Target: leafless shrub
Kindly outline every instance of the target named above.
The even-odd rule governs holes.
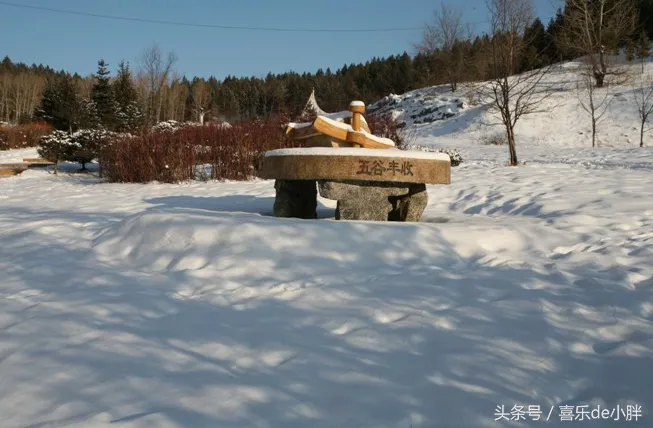
[[[653,75],[640,75],[636,86],[633,92],[633,97],[638,109],[640,128],[640,147],[644,147],[644,134],[652,129],[646,126],[653,112]]]

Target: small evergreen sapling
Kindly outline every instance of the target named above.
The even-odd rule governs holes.
[[[99,157],[104,147],[109,142],[110,134],[107,132],[102,130],[86,129],[75,132],[71,137],[71,144],[72,148],[67,160],[80,163],[82,166],[82,171],[86,171],[86,165]]]

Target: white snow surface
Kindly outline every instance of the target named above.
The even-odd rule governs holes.
[[[4,151],[0,150],[0,164],[7,163],[22,163],[24,158],[38,158],[39,156],[36,148],[29,148],[25,149],[21,149],[9,150]]]
[[[632,103],[616,101],[602,127],[604,147],[591,149],[582,130],[588,122],[577,109],[573,92],[559,93],[560,110],[524,118],[518,136],[518,153],[526,165],[506,168],[507,148],[479,144],[488,130],[479,125],[487,113],[474,107],[447,121],[412,127],[418,143],[460,149],[465,162],[452,170],[452,185],[428,185],[429,203],[421,222],[412,224],[333,221],[335,202],[318,198],[318,221],[273,218],[274,181],[167,184],[106,184],[91,176],[34,170],[0,180],[0,425],[4,427],[372,427],[376,428],[569,426],[561,417],[561,406],[613,412],[613,417],[585,423],[591,427],[651,426],[653,395],[653,148],[634,148],[631,126]],[[496,421],[498,405],[509,413],[516,406],[540,406],[542,420]],[[613,421],[615,406],[642,405],[639,421]],[[0,163],[34,155],[28,151],[0,152]]]
[[[419,151],[407,151],[394,148],[382,149],[356,148],[342,148],[316,147],[314,148],[299,148],[279,149],[266,152],[264,156],[345,156],[359,156],[382,157],[394,157],[416,159],[425,159],[450,161],[450,156],[444,153],[427,152]]]
[[[556,406],[549,426],[561,425],[558,406],[652,404],[650,360],[653,356],[653,206],[653,165],[635,157],[653,154],[649,150],[582,152],[572,164],[550,152],[538,162],[515,168],[504,167],[501,155],[484,162],[469,162],[453,169],[451,186],[428,186],[429,204],[421,223],[332,222],[335,201],[319,200],[319,221],[271,218],[274,194],[273,181],[145,185],[105,184],[92,177],[30,170],[19,176],[0,179],[0,378],[0,413],[3,427],[48,426],[117,427],[474,427],[495,426],[495,406],[540,405],[544,413]],[[606,419],[591,426],[612,427],[617,423]],[[520,426],[540,426],[529,420]]]
[[[464,159],[483,159],[493,154],[493,150],[487,151],[486,143],[494,136],[501,137],[505,132],[496,111],[489,109],[487,100],[480,100],[472,85],[460,85],[459,90],[453,95],[446,85],[427,88],[389,97],[396,104],[389,104],[387,100],[370,106],[370,111],[384,112],[408,123],[407,143],[460,149]],[[541,82],[541,87],[551,89],[552,95],[537,106],[537,112],[520,117],[516,127],[517,152],[525,161],[533,158],[532,149],[564,151],[568,149],[591,149],[591,118],[581,105],[581,98],[587,104],[586,96],[578,92],[578,62],[568,62],[556,67]],[[631,148],[639,146],[639,116],[634,98],[639,79],[643,78],[650,85],[653,81],[653,60],[645,63],[645,73],[641,74],[641,65],[636,63],[628,69],[631,81],[626,84],[596,90],[596,99],[599,103],[606,94],[609,101],[607,112],[598,125],[598,148]],[[406,112],[423,112],[434,108],[432,103],[436,103],[440,111],[453,110],[449,118],[439,116],[424,123],[415,124],[419,119],[411,119]],[[653,131],[645,135],[645,145],[653,147]]]

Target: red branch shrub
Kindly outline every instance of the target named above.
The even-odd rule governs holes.
[[[37,146],[39,141],[44,135],[48,135],[53,131],[53,127],[45,123],[39,122],[35,122],[35,123],[23,125],[0,125],[0,150],[17,149],[32,147]]]
[[[118,137],[106,146],[100,157],[102,175],[112,182],[137,182],[142,183],[156,181],[173,183],[197,179],[232,180],[246,180],[255,176],[264,153],[269,150],[298,146],[284,136],[281,122],[276,121],[272,122],[253,121],[226,127],[219,125],[187,126],[172,132],[156,132],[134,137]]]
[[[401,131],[405,125],[405,123],[394,120],[390,114],[370,114],[365,118],[370,128],[371,133],[378,136],[391,139],[395,142],[397,148],[401,148],[404,143],[405,143],[403,135]]]

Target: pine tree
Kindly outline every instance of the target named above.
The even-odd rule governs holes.
[[[642,31],[639,38],[638,42],[637,51],[637,58],[641,60],[642,66],[642,74],[644,71],[644,64],[645,60],[651,56],[650,47],[650,42],[648,37],[646,31]]]
[[[112,86],[114,97],[116,116],[116,126],[118,131],[123,132],[128,132],[136,130],[142,125],[143,118],[142,111],[139,106],[137,100],[137,94],[133,84],[129,65],[122,61],[118,67],[117,77]]]
[[[526,44],[521,62],[521,71],[531,70],[542,67],[550,61],[550,59],[546,57],[548,47],[547,32],[542,22],[539,18],[536,18],[530,26],[526,28],[524,35],[524,41]]]
[[[649,39],[653,38],[653,0],[637,0],[639,11],[638,16],[639,20],[639,24],[638,26],[644,29],[644,31]]]
[[[89,98],[80,100],[80,111],[79,124],[80,128],[93,129],[97,129],[103,126],[102,124],[95,101]]]
[[[95,83],[91,92],[91,98],[95,105],[100,124],[107,129],[113,129],[115,126],[115,110],[114,99],[111,86],[108,67],[104,60],[101,59],[98,63],[98,70],[95,76]]]
[[[41,101],[34,114],[36,120],[43,121],[52,125],[59,129],[56,124],[55,111],[58,100],[57,83],[55,78],[49,78],[46,82]]]
[[[52,125],[58,130],[66,131],[72,134],[79,126],[80,120],[83,116],[82,104],[79,99],[73,78],[67,74],[61,74],[54,78],[48,80],[41,103],[36,113],[36,117]]]
[[[626,58],[629,63],[631,63],[635,58],[635,50],[634,45],[632,39],[628,38],[626,45]]]

